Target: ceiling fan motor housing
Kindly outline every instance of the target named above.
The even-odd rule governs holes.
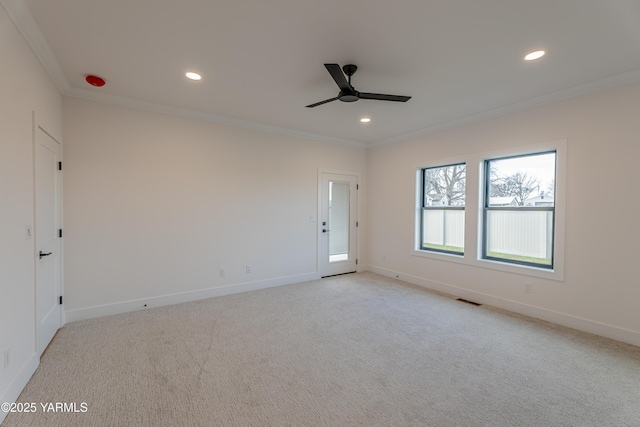
[[[347,92],[341,91],[338,96],[338,99],[343,102],[354,102],[358,100],[359,100],[359,92],[354,90],[350,92]]]

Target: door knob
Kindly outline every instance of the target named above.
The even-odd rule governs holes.
[[[52,254],[52,252],[47,253],[43,253],[43,251],[40,251],[39,254],[39,259],[43,259],[41,258],[48,256]]]

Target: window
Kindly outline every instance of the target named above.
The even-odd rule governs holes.
[[[464,163],[445,166],[422,168],[421,173],[421,189],[420,244],[420,249],[424,250],[464,255],[465,201],[466,167]]]
[[[523,146],[507,147],[487,152],[462,153],[451,157],[429,160],[414,164],[414,227],[412,255],[417,257],[522,275],[560,281],[564,280],[566,170],[567,140],[561,139]]]
[[[556,176],[556,151],[547,152],[510,157],[489,159],[484,161],[484,186],[482,259],[492,260],[549,269],[554,269],[555,186]]]

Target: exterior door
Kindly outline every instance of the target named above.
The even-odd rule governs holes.
[[[319,249],[320,257],[319,268],[322,277],[355,272],[357,268],[357,199],[358,177],[354,175],[330,173],[320,173],[320,228]]]
[[[35,137],[35,201],[36,223],[35,227],[36,293],[36,329],[37,351],[41,355],[61,325],[61,307],[60,303],[61,287],[61,247],[59,234],[60,222],[60,174],[59,170],[60,144],[41,128],[37,127]]]

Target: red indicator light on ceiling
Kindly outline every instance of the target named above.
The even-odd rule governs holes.
[[[89,76],[86,76],[86,81],[91,85],[97,87],[101,87],[105,85],[105,80],[99,77],[91,75],[87,75]]]

